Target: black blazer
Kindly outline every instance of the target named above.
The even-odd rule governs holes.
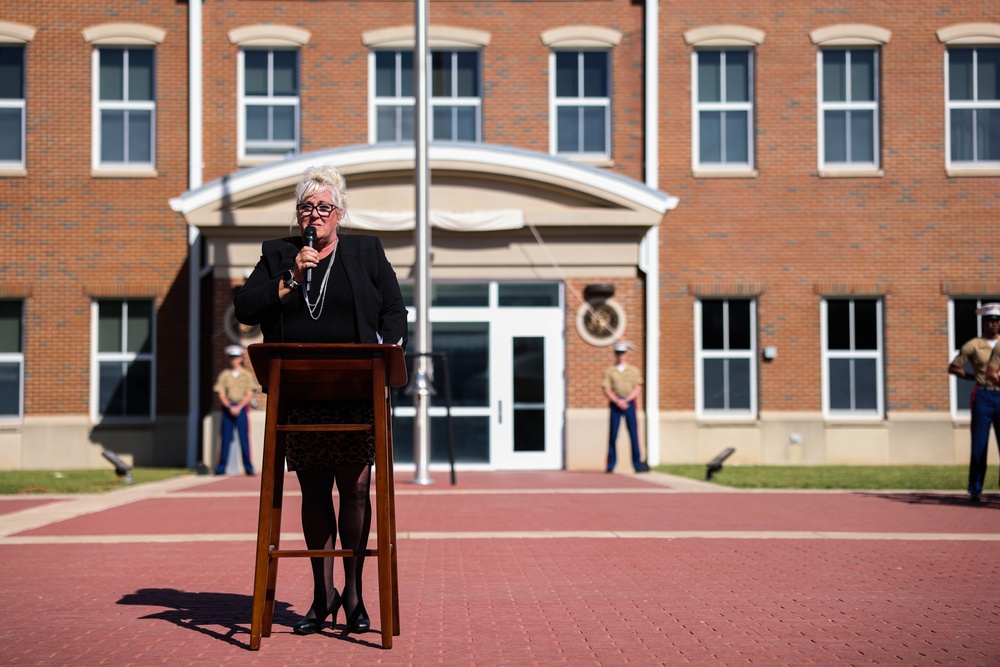
[[[386,257],[379,237],[360,235],[338,235],[337,261],[342,262],[347,272],[354,298],[356,319],[361,343],[377,343],[400,344],[405,348],[407,341],[407,313],[395,272]],[[246,325],[260,325],[265,342],[300,342],[284,339],[283,308],[293,300],[302,300],[301,292],[292,293],[283,300],[278,297],[278,287],[284,273],[293,267],[295,258],[304,243],[300,236],[264,241],[260,259],[250,276],[234,297],[235,314],[238,321]]]

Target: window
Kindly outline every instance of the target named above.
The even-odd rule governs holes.
[[[751,168],[753,161],[753,52],[749,50],[699,50],[694,52],[695,98],[694,126],[695,148],[695,168]]]
[[[982,335],[982,319],[976,315],[976,310],[984,304],[1000,302],[1000,296],[989,296],[978,299],[955,299],[950,302],[949,323],[949,347],[951,351],[948,362],[955,358],[963,344],[972,339]],[[970,415],[970,397],[976,383],[949,374],[950,386],[951,412],[954,417],[968,419]],[[972,367],[967,365],[967,370],[972,371]]]
[[[430,66],[431,99],[430,103],[429,133],[434,141],[462,141],[479,142],[481,138],[481,105],[479,52],[470,50],[436,50],[431,53]],[[414,78],[413,50],[373,51],[374,73],[373,115],[374,121],[374,142],[398,143],[413,140]]]
[[[947,53],[947,116],[949,147],[949,164],[961,166],[1000,166],[1000,47],[988,48],[979,47],[975,48],[948,48]]]
[[[251,157],[269,157],[296,154],[299,149],[299,116],[300,94],[298,50],[290,49],[241,49],[239,56],[239,116],[240,158]]]
[[[704,299],[695,302],[697,411],[715,416],[754,416],[756,412],[756,370],[755,301],[747,299]]]
[[[822,168],[864,168],[877,169],[879,165],[879,106],[878,51],[870,48],[834,49],[820,50],[820,164]]]
[[[150,48],[133,48],[98,47],[94,52],[96,77],[95,131],[98,167],[150,167],[154,164],[155,128],[156,114],[154,68],[154,51]]]
[[[551,55],[551,68],[553,72],[552,139],[552,153],[587,158],[610,158],[610,62],[609,53],[603,50],[567,51],[556,50]]]
[[[845,416],[854,417],[881,417],[883,413],[883,397],[882,382],[883,378],[881,304],[879,299],[829,299],[822,302],[823,365],[824,386],[823,390],[824,414],[829,417]]]
[[[480,114],[481,106],[479,76],[479,53],[472,51],[434,51],[431,55],[432,72],[431,76],[432,136],[435,141],[480,141]]]
[[[25,164],[25,51],[24,46],[0,45],[0,168],[23,168]]]
[[[20,420],[23,416],[23,380],[24,376],[23,331],[23,302],[19,300],[0,300],[0,421]]]
[[[95,303],[95,310],[93,339],[95,347],[93,376],[97,385],[93,388],[92,413],[95,419],[147,420],[153,418],[154,354],[154,312],[152,300],[100,300]]]
[[[413,91],[413,51],[376,51],[374,55],[374,96],[375,142],[394,142],[413,141],[413,108],[415,101]]]

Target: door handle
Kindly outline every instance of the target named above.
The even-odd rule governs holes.
[[[502,424],[502,400],[498,400],[498,424]]]

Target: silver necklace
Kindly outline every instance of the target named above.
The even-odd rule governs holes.
[[[310,303],[308,293],[303,285],[303,292],[306,304],[311,317],[315,322],[320,318],[325,302],[328,283],[332,267],[334,263],[337,251],[336,244],[333,251],[330,256],[330,260],[321,283],[317,299],[315,303]]]

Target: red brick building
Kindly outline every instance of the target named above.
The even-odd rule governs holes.
[[[1000,13],[995,3],[864,2],[644,3],[598,0],[475,3],[437,0],[429,6],[432,348],[447,353],[455,440],[462,466],[493,468],[601,468],[606,447],[607,409],[598,385],[614,340],[627,340],[647,378],[642,421],[650,462],[703,462],[728,445],[744,463],[962,463],[968,458],[968,387],[944,373],[955,348],[978,331],[974,307],[1000,295],[991,249],[978,238],[1000,215]],[[294,182],[308,164],[331,162],[347,176],[352,228],[381,236],[406,292],[412,295],[414,271],[413,3],[208,0],[201,5],[160,0],[120,7],[43,0],[3,11],[0,23],[0,466],[8,468],[99,467],[106,447],[145,465],[196,465],[215,456],[213,377],[225,366],[224,346],[258,339],[231,319],[231,295],[257,260],[261,240],[289,234]],[[403,397],[397,410],[396,453],[401,466],[411,459],[410,409]],[[432,460],[444,461],[446,409],[440,392],[432,409]]]

